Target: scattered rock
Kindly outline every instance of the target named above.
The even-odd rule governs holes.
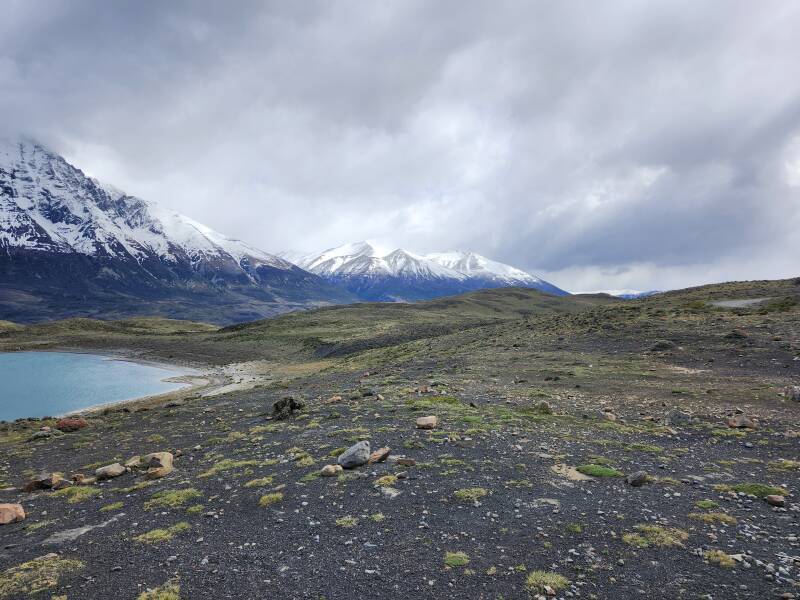
[[[140,468],[141,464],[141,456],[137,455],[126,460],[123,464],[126,468],[133,469]]]
[[[77,431],[88,426],[88,422],[86,419],[79,417],[67,417],[58,420],[55,425],[56,429],[66,433]]]
[[[43,472],[25,484],[23,488],[24,491],[28,492],[45,489],[58,489],[67,486],[69,484],[60,473],[49,473]]]
[[[95,476],[98,481],[117,477],[122,475],[127,472],[126,467],[119,463],[113,463],[96,469]]]
[[[692,420],[692,416],[688,413],[675,409],[668,412],[664,418],[664,425],[669,426],[674,426],[679,427],[691,424]]]
[[[377,450],[371,453],[368,459],[367,464],[373,464],[378,462],[382,462],[386,460],[390,453],[390,447],[382,447]]]
[[[343,470],[342,466],[338,464],[330,464],[325,466],[320,470],[320,475],[324,477],[331,477],[338,476]]]
[[[338,457],[337,462],[339,465],[346,469],[351,469],[366,464],[370,457],[370,445],[369,441],[363,440],[353,445]]]
[[[662,351],[671,350],[677,348],[677,344],[670,340],[657,340],[651,347],[651,351]]]
[[[726,421],[728,428],[742,428],[757,429],[757,421],[743,414],[739,414],[734,416],[727,419]]]
[[[379,489],[382,494],[389,499],[394,499],[402,493],[401,491],[395,488],[389,487],[380,487]]]
[[[150,479],[155,479],[163,477],[173,471],[173,455],[168,452],[156,452],[144,456],[141,460],[141,465],[147,468],[146,476]]]
[[[537,407],[537,411],[543,414],[549,415],[553,415],[553,410],[551,406],[548,402],[543,400],[539,403]]]
[[[438,425],[440,419],[436,416],[424,416],[416,419],[416,426],[418,429],[429,430],[435,429]]]
[[[626,483],[634,487],[640,487],[649,481],[649,477],[646,471],[638,471],[628,475],[625,479]]]
[[[81,473],[73,474],[72,479],[74,485],[92,485],[97,482],[97,477],[88,477]]]
[[[415,466],[416,464],[416,460],[409,458],[403,457],[396,459],[396,463],[403,466]]]
[[[0,506],[0,525],[4,525],[17,522],[24,520],[26,516],[22,505],[13,503],[2,503]]]
[[[272,414],[272,418],[276,420],[282,420],[291,417],[294,412],[302,410],[305,406],[305,402],[301,398],[294,396],[285,396],[285,397],[277,401],[273,405]]]
[[[617,421],[617,416],[612,412],[608,409],[604,409],[598,412],[598,418],[613,422]]]
[[[768,495],[763,498],[769,505],[777,507],[781,507],[785,506],[785,498],[781,495],[776,494],[772,495]]]
[[[791,401],[800,402],[800,386],[788,386],[784,388],[783,394],[786,398]]]

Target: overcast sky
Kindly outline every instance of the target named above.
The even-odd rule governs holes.
[[[421,252],[452,249],[470,249],[532,271],[571,291],[619,288],[662,289],[730,279],[800,276],[800,1],[615,1],[606,2],[469,0],[184,2],[3,0],[0,27],[0,134],[32,134],[85,171],[131,193],[160,203],[268,251],[312,251],[364,238]]]

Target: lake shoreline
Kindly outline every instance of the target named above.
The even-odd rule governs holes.
[[[82,407],[65,411],[53,411],[54,414],[44,416],[57,418],[71,416],[96,414],[110,409],[121,408],[125,406],[135,407],[160,405],[167,402],[186,399],[221,388],[231,383],[229,378],[183,361],[166,362],[136,356],[129,352],[104,349],[98,350],[83,348],[52,348],[32,350],[28,349],[21,350],[1,351],[0,355],[44,353],[96,356],[109,361],[130,363],[175,373],[171,376],[160,378],[160,382],[180,385],[177,388],[157,393],[147,393],[105,402],[95,403]],[[43,416],[26,415],[3,420],[7,421],[32,420],[44,418]]]

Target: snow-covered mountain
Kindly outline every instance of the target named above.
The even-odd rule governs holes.
[[[200,316],[218,322],[229,322],[265,316],[300,307],[353,300],[350,295],[285,260],[225,236],[185,216],[92,179],[58,155],[34,142],[26,140],[0,140],[0,319],[34,320],[39,317],[99,314],[112,308],[115,315],[164,312],[172,316]],[[141,304],[143,298],[152,304]]]
[[[367,300],[382,301],[406,301],[427,299],[482,289],[500,287],[524,287],[533,288],[557,295],[568,295],[564,291],[541,279],[518,269],[471,252],[446,252],[423,255],[400,249],[389,251],[381,250],[366,242],[356,242],[329,249],[323,252],[300,256],[284,253],[283,257]]]

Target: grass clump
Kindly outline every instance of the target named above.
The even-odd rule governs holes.
[[[358,520],[353,517],[348,515],[337,519],[335,522],[337,526],[345,528],[350,528],[354,527],[358,524]]]
[[[126,494],[132,493],[148,487],[154,485],[155,481],[142,481],[140,482],[128,487],[115,489],[114,491]]]
[[[0,598],[18,598],[32,596],[57,586],[61,576],[81,569],[85,566],[82,561],[63,558],[56,555],[50,554],[20,564],[5,571],[0,575]]]
[[[576,470],[582,474],[594,477],[622,477],[624,474],[611,467],[594,464],[585,464],[577,467]]]
[[[535,570],[528,575],[525,582],[525,588],[531,592],[537,592],[542,593],[547,591],[547,589],[557,592],[569,585],[569,580],[563,576],[557,573],[540,570]]]
[[[180,522],[170,527],[155,529],[140,535],[133,537],[134,540],[145,543],[153,544],[165,542],[171,540],[175,535],[187,531],[192,527],[186,522]]]
[[[674,528],[665,528],[660,526],[640,524],[636,526],[637,533],[625,533],[622,538],[625,543],[641,548],[656,547],[666,547],[683,546],[683,543],[689,538],[688,533],[680,529]]]
[[[188,488],[179,490],[166,490],[158,492],[152,496],[150,500],[146,501],[144,505],[145,510],[149,510],[155,508],[176,508],[182,506],[191,500],[201,497],[202,495],[199,491],[193,488]]]
[[[109,512],[117,510],[123,507],[124,503],[120,501],[121,502],[117,502],[111,503],[100,508],[99,510],[103,512]]]
[[[698,508],[705,509],[711,509],[716,508],[720,505],[712,500],[707,499],[701,500],[696,502],[695,504]]]
[[[260,464],[258,460],[242,460],[224,459],[217,462],[209,469],[198,476],[204,478],[211,477],[220,473],[227,471],[246,467],[257,466]]]
[[[397,482],[397,476],[389,474],[391,475],[386,475],[379,478],[374,482],[374,486],[385,487],[390,487]]]
[[[190,506],[186,510],[187,514],[194,515],[201,513],[204,509],[204,505],[198,504]]]
[[[748,494],[759,498],[763,498],[769,495],[787,495],[788,493],[785,489],[760,483],[742,483],[734,485],[722,484],[715,485],[714,489],[718,491],[731,491]]]
[[[488,495],[489,493],[488,489],[477,487],[472,488],[463,488],[455,491],[454,495],[457,499],[465,501],[475,501]]]
[[[374,522],[381,522],[385,519],[385,515],[382,513],[378,512],[378,513],[371,514],[369,518]]]
[[[172,581],[154,589],[145,591],[137,597],[137,600],[180,600],[180,587],[177,581]]]
[[[689,513],[688,517],[695,520],[699,520],[708,523],[722,523],[728,525],[734,525],[738,522],[736,518],[725,513],[717,512],[710,512],[708,513]]]
[[[75,486],[71,487],[68,487],[57,490],[51,494],[55,497],[62,497],[66,498],[68,503],[73,504],[79,503],[100,494],[101,490],[97,488],[89,486]]]
[[[259,500],[259,507],[267,507],[282,501],[284,496],[282,492],[274,492],[263,495]]]
[[[732,557],[723,551],[714,549],[716,550],[710,550],[705,552],[704,557],[707,560],[711,563],[716,564],[721,567],[730,568],[734,567],[736,563]]]
[[[273,476],[265,476],[265,477],[254,479],[247,482],[244,485],[245,488],[258,487],[265,487],[271,485],[273,482]]]
[[[448,567],[453,568],[466,566],[470,561],[469,556],[464,552],[446,552],[444,558],[444,564]]]
[[[776,461],[771,461],[768,465],[769,469],[790,471],[795,470],[800,470],[800,461],[787,459],[780,459]]]

